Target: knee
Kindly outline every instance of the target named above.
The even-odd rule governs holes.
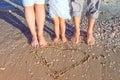
[[[65,23],[65,19],[61,18],[60,19],[60,23]]]
[[[54,23],[55,26],[59,26],[60,22],[58,18],[55,18],[53,19]]]
[[[34,9],[34,6],[25,6],[24,9],[26,11],[30,11]]]

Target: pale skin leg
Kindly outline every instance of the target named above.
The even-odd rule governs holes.
[[[75,29],[75,33],[71,40],[73,40],[71,41],[75,44],[78,44],[79,43],[80,33],[80,24],[81,18],[77,16],[75,16],[74,19]]]
[[[39,46],[37,36],[35,24],[35,17],[34,6],[29,6],[24,8],[25,10],[25,16],[27,23],[32,35],[32,42],[31,43],[32,47],[38,48],[37,47]]]
[[[87,36],[87,44],[92,46],[93,45],[95,44],[95,39],[93,35],[93,29],[95,21],[95,19],[93,18],[88,18],[88,23]]]
[[[47,44],[47,43],[44,37],[43,33],[44,29],[45,15],[45,9],[44,4],[38,5],[39,4],[35,4],[35,16],[36,14],[35,18],[36,16],[36,20],[38,31],[38,35],[39,45],[42,46],[46,46]]]
[[[59,27],[60,29],[59,24],[59,17],[54,17],[53,20],[54,21],[54,25],[55,37],[54,41],[56,44],[59,40],[59,32],[60,34],[59,30],[60,31]]]
[[[54,24],[54,29],[56,37],[55,36],[54,42],[57,43],[58,42],[60,38],[59,33],[60,35],[60,29],[61,31],[61,37],[63,42],[66,42],[67,40],[65,36],[66,27],[65,24],[65,20],[61,18],[57,17],[55,17],[53,18]]]
[[[94,18],[88,18],[88,23],[87,36],[87,44],[90,45],[94,45],[95,43],[95,39],[93,35],[93,31],[95,20]],[[80,32],[80,19],[82,18],[75,16],[74,19],[75,29],[76,31],[73,37],[72,38],[72,42],[76,44],[80,43],[79,42]]]
[[[61,18],[59,18],[60,22],[60,26],[61,34],[62,41],[63,43],[67,41],[65,34],[66,28],[65,20]]]
[[[87,0],[87,11],[86,15],[88,18],[88,23],[87,36],[87,44],[92,46],[93,45],[95,44],[95,39],[93,35],[93,30],[95,22],[96,19],[99,13],[98,12],[100,11],[98,11],[100,7],[101,0]],[[91,15],[91,13],[92,13],[92,14]],[[92,16],[92,17],[91,18],[91,16]]]

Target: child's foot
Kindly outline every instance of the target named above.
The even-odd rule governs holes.
[[[93,35],[91,34],[87,34],[87,44],[92,46],[93,45],[95,44],[95,39]]]
[[[66,37],[62,37],[62,41],[63,43],[67,42],[67,38]]]
[[[43,36],[38,36],[39,42],[40,47],[44,47],[48,45],[48,44]]]
[[[38,48],[39,46],[38,40],[33,38],[31,44],[32,47],[34,48]]]
[[[53,42],[54,40],[54,43],[58,43],[59,42],[59,38],[55,37],[57,38],[54,38]]]
[[[80,40],[79,41],[80,37],[80,33],[76,33],[71,39],[72,43],[74,44],[78,44]]]

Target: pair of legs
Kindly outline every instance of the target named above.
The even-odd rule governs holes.
[[[88,18],[88,23],[87,36],[87,44],[90,45],[94,45],[95,43],[95,39],[93,35],[93,29],[95,21],[95,19],[93,18]],[[80,24],[81,18],[77,16],[75,16],[74,19],[75,29],[76,31],[73,38],[72,39],[73,43],[78,44],[79,43],[80,35]]]
[[[60,33],[61,31],[61,36],[62,42],[66,42],[67,40],[65,35],[66,27],[65,20],[59,17],[55,17],[53,18],[54,24],[55,37],[54,41],[55,43],[59,41],[60,37]]]
[[[72,3],[72,7],[73,11],[72,9],[74,18],[75,29],[76,31],[74,37],[73,36],[72,41],[76,44],[78,44],[79,40],[80,32],[80,25],[82,10],[83,12],[84,1],[86,1],[87,5],[87,11],[86,15],[88,18],[88,22],[87,37],[87,44],[90,45],[94,45],[95,43],[95,39],[93,35],[93,30],[96,18],[98,18],[99,13],[98,9],[99,11],[100,5],[101,0],[72,0],[71,5]]]
[[[53,17],[54,25],[55,38],[54,41],[55,43],[59,41],[60,37],[62,41],[62,42],[66,42],[67,40],[65,34],[66,28],[65,19],[70,19],[71,18],[70,13],[69,0],[49,0],[49,12],[52,19]],[[60,35],[60,31],[61,33],[61,38]]]
[[[35,4],[32,6],[25,6],[24,11],[25,9],[25,16],[27,23],[32,35],[32,42],[31,43],[32,47],[35,47],[36,48],[40,46],[40,45],[45,46],[47,45],[47,43],[43,35],[43,31],[45,18],[45,11],[44,4]],[[37,25],[38,33],[36,30],[36,23]]]

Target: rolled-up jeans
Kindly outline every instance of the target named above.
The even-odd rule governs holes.
[[[72,16],[77,16],[81,17],[83,9],[84,3],[85,1],[87,3],[87,7],[86,16],[92,18],[98,18],[99,14],[99,11],[101,0],[71,0],[72,12]]]

